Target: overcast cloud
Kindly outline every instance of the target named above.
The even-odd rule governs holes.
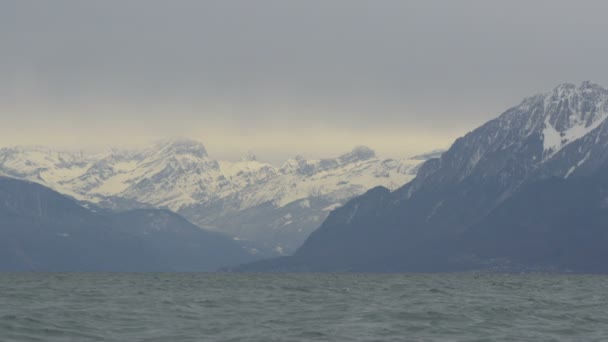
[[[202,140],[214,156],[232,158],[252,150],[264,159],[279,159],[294,154],[313,156],[333,155],[355,145],[366,144],[385,155],[402,156],[449,145],[452,140],[498,114],[528,95],[553,88],[557,83],[590,80],[608,86],[607,1],[480,1],[307,0],[303,1],[227,0],[209,1],[151,0],[55,1],[0,0],[0,145],[41,144],[82,147],[138,144],[170,136],[185,136]]]

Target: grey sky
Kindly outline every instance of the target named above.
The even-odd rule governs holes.
[[[92,146],[138,144],[170,136],[186,136],[202,140],[214,156],[232,158],[252,150],[264,159],[275,159],[298,153],[311,156],[332,155],[363,143],[386,155],[401,156],[449,145],[451,141],[531,94],[549,89],[561,82],[589,80],[608,85],[607,1],[488,1],[411,1],[367,0],[243,1],[117,0],[89,1],[0,0],[0,119],[0,145],[33,144]]]

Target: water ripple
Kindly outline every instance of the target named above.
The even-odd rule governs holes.
[[[608,339],[608,276],[524,275],[476,275],[466,274],[420,275],[310,274],[11,274],[0,274],[0,341],[12,342],[31,341],[59,342],[68,341],[185,341],[441,341],[604,341]]]

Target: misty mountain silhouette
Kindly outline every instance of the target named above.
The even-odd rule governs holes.
[[[205,231],[176,214],[165,210],[143,209],[117,213],[102,211],[95,212],[81,206],[74,200],[38,184],[0,176],[0,271],[117,271],[121,272],[164,271],[212,271],[220,267],[254,259],[242,247],[230,238],[219,234]]]

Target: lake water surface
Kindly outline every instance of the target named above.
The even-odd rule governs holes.
[[[608,341],[608,277],[576,275],[484,275],[462,274],[410,275],[343,274],[6,274],[0,273],[0,341],[121,341],[382,341]]]

